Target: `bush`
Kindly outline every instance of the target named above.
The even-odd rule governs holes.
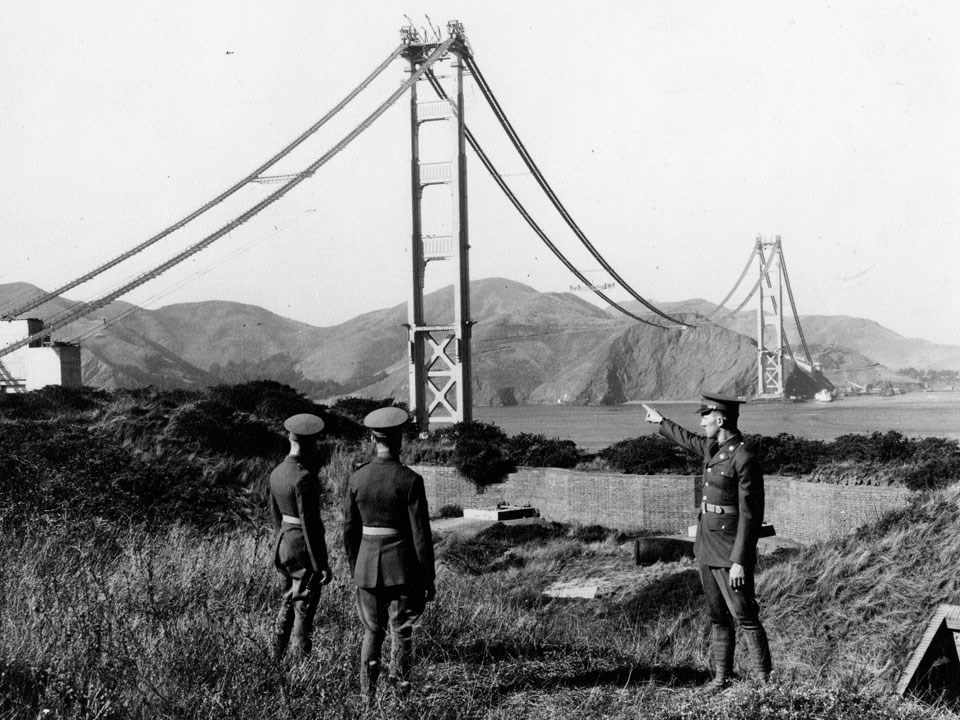
[[[291,386],[267,380],[259,380],[236,385],[220,385],[209,390],[208,397],[240,412],[260,418],[279,433],[284,434],[283,421],[293,415],[303,413],[315,414],[325,420],[324,437],[351,440],[358,440],[364,436],[364,430],[360,422],[344,409],[351,409],[349,403],[339,409],[336,405],[332,412],[324,405],[314,402]]]
[[[197,402],[178,409],[172,413],[166,433],[169,437],[186,443],[198,449],[238,456],[274,456],[282,454],[286,447],[286,439],[269,423],[249,414],[238,411],[214,397],[203,399]]]
[[[109,401],[110,395],[106,391],[90,387],[67,387],[53,385],[25,393],[0,393],[0,415],[12,419],[37,419],[84,412],[99,408]]]
[[[339,398],[334,404],[332,409],[339,414],[350,419],[362,424],[364,417],[375,410],[385,407],[390,407],[396,405],[406,408],[406,406],[395,402],[393,398],[375,399],[371,399],[351,396]]]
[[[822,441],[799,438],[782,432],[775,437],[759,435],[748,435],[744,438],[751,452],[760,465],[764,474],[779,475],[796,475],[810,473],[828,457],[828,446]]]
[[[508,473],[514,469],[514,465],[503,449],[508,436],[494,424],[472,421],[458,423],[439,429],[430,440],[416,440],[409,443],[404,453],[409,463],[423,463],[451,464],[481,492],[486,486],[502,482]]]
[[[104,441],[94,430],[63,421],[21,421],[15,425],[8,425],[0,436],[0,503],[15,521],[43,516],[89,520],[96,518],[140,524],[162,525],[179,522],[205,527],[225,523],[233,525],[248,518],[255,512],[242,482],[244,475],[236,464],[226,462],[210,463],[192,453],[167,451],[162,461],[147,460],[125,448]]]
[[[537,434],[521,433],[508,439],[505,446],[505,453],[512,462],[518,466],[541,467],[572,468],[580,461],[581,455],[574,442],[569,440],[549,439],[542,435]]]
[[[608,463],[610,467],[623,473],[634,474],[698,474],[701,470],[702,460],[680,448],[664,438],[652,434],[622,441],[600,451],[599,456]]]

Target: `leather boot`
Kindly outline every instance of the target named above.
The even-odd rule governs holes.
[[[295,611],[292,629],[291,646],[294,651],[303,657],[309,656],[312,650],[312,641],[313,621],[316,609],[308,602],[296,601],[294,607]]]
[[[772,665],[767,636],[763,627],[748,629],[743,629],[744,637],[747,647],[749,665],[753,673],[762,682],[769,681]]]
[[[274,632],[272,642],[272,653],[275,660],[280,660],[286,651],[294,621],[294,608],[292,602],[285,600],[282,602],[274,623]]]
[[[734,628],[717,625],[711,625],[711,653],[714,664],[714,678],[701,688],[700,692],[704,694],[713,694],[727,689],[732,684],[732,676],[735,645],[735,633]]]
[[[362,701],[365,709],[369,709],[375,699],[377,682],[381,671],[381,664],[379,660],[370,660],[365,662],[361,661],[360,676],[360,685]]]
[[[411,634],[394,633],[392,638],[391,657],[391,670],[389,678],[391,683],[400,694],[408,694],[411,690],[413,685],[410,681],[413,655],[413,642]]]

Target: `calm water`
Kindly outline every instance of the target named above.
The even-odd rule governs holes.
[[[960,392],[936,392],[887,397],[868,396],[843,398],[830,403],[807,402],[799,403],[751,403],[742,408],[740,425],[743,432],[772,435],[786,433],[810,439],[831,440],[842,434],[866,434],[876,431],[896,430],[910,437],[934,436],[960,440]],[[640,404],[609,406],[535,405],[511,407],[474,407],[475,420],[495,423],[510,435],[526,432],[572,440],[584,449],[600,449],[620,440],[654,432],[657,428],[644,422],[645,412]],[[662,414],[695,431],[699,429],[699,417],[693,412],[700,404],[692,402],[651,402]]]

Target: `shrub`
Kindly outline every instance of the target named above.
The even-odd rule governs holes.
[[[449,440],[456,444],[465,442],[476,443],[502,443],[507,440],[507,436],[502,429],[491,423],[485,423],[477,421],[456,423],[438,430],[434,436],[439,440]]]
[[[507,474],[513,470],[514,464],[504,451],[507,436],[500,428],[492,424],[472,421],[457,423],[438,430],[431,439],[422,441],[418,440],[408,444],[405,456],[411,462],[451,464],[481,492],[488,485],[503,482]]]
[[[106,391],[90,387],[67,387],[53,385],[25,393],[0,393],[0,414],[11,419],[36,419],[83,412],[98,408],[109,401],[110,395]]]
[[[238,411],[216,398],[206,398],[176,410],[171,415],[166,436],[184,442],[198,449],[239,456],[275,456],[283,453],[286,446],[285,438],[269,424],[258,418]]]
[[[94,518],[153,525],[181,522],[205,527],[224,523],[237,524],[255,513],[243,486],[244,474],[238,465],[223,462],[211,463],[191,453],[168,451],[161,461],[146,459],[117,445],[106,443],[94,430],[63,421],[21,421],[6,427],[0,437],[0,503],[16,521],[41,515],[89,520]]]
[[[748,435],[744,438],[752,454],[759,463],[763,473],[779,475],[795,475],[811,473],[828,455],[827,445],[822,441],[799,438],[782,432],[775,437],[759,435]]]
[[[506,454],[512,462],[519,466],[542,467],[573,468],[579,461],[581,456],[574,442],[569,440],[549,439],[542,435],[537,434],[521,433],[508,439],[504,448]]]
[[[309,413],[320,416],[325,422],[324,437],[337,439],[358,440],[363,436],[364,430],[359,422],[341,408],[335,407],[332,413],[325,405],[314,402],[291,386],[268,380],[258,380],[236,385],[220,385],[209,390],[209,398],[243,413],[255,416],[265,421],[267,425],[282,434],[282,422],[294,414]]]
[[[362,424],[363,419],[366,415],[375,410],[396,405],[403,406],[395,402],[393,398],[372,399],[350,396],[339,398],[334,404],[332,409],[341,415]]]
[[[623,473],[634,474],[695,474],[700,472],[702,460],[687,452],[665,439],[654,435],[648,435],[622,441],[600,451],[599,456],[607,462],[610,467]]]

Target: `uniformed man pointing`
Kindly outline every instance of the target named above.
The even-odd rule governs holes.
[[[320,456],[316,443],[324,426],[323,420],[315,415],[303,413],[289,417],[284,424],[290,444],[289,454],[272,472],[270,478],[270,509],[273,528],[275,532],[274,563],[283,580],[283,591],[280,608],[275,621],[273,647],[274,656],[278,659],[284,655],[292,635],[294,649],[305,656],[311,652],[313,622],[320,596],[321,586],[330,582],[332,577],[328,561],[324,527],[320,514],[321,494],[318,476]]]
[[[401,691],[409,691],[413,648],[413,630],[426,605],[435,595],[434,551],[423,478],[399,462],[402,439],[402,427],[408,420],[408,412],[396,407],[377,409],[365,417],[364,424],[370,431],[376,447],[376,458],[354,472],[349,479],[343,506],[344,520],[343,529],[345,548],[357,589],[357,603],[360,618],[365,630],[361,650],[360,684],[365,705],[373,700],[381,667],[381,652],[388,625],[392,636],[390,680]]]
[[[750,666],[761,679],[766,680],[771,672],[771,661],[766,633],[759,619],[759,605],[755,597],[754,580],[757,543],[763,519],[764,505],[763,477],[757,463],[744,443],[738,424],[740,399],[704,392],[699,412],[705,437],[696,435],[665,418],[654,408],[644,405],[647,422],[659,424],[659,433],[685,449],[703,458],[703,489],[695,548],[711,629],[711,651],[715,667],[715,678],[704,688],[715,693],[730,685],[735,646],[735,626],[740,628],[746,641]]]

